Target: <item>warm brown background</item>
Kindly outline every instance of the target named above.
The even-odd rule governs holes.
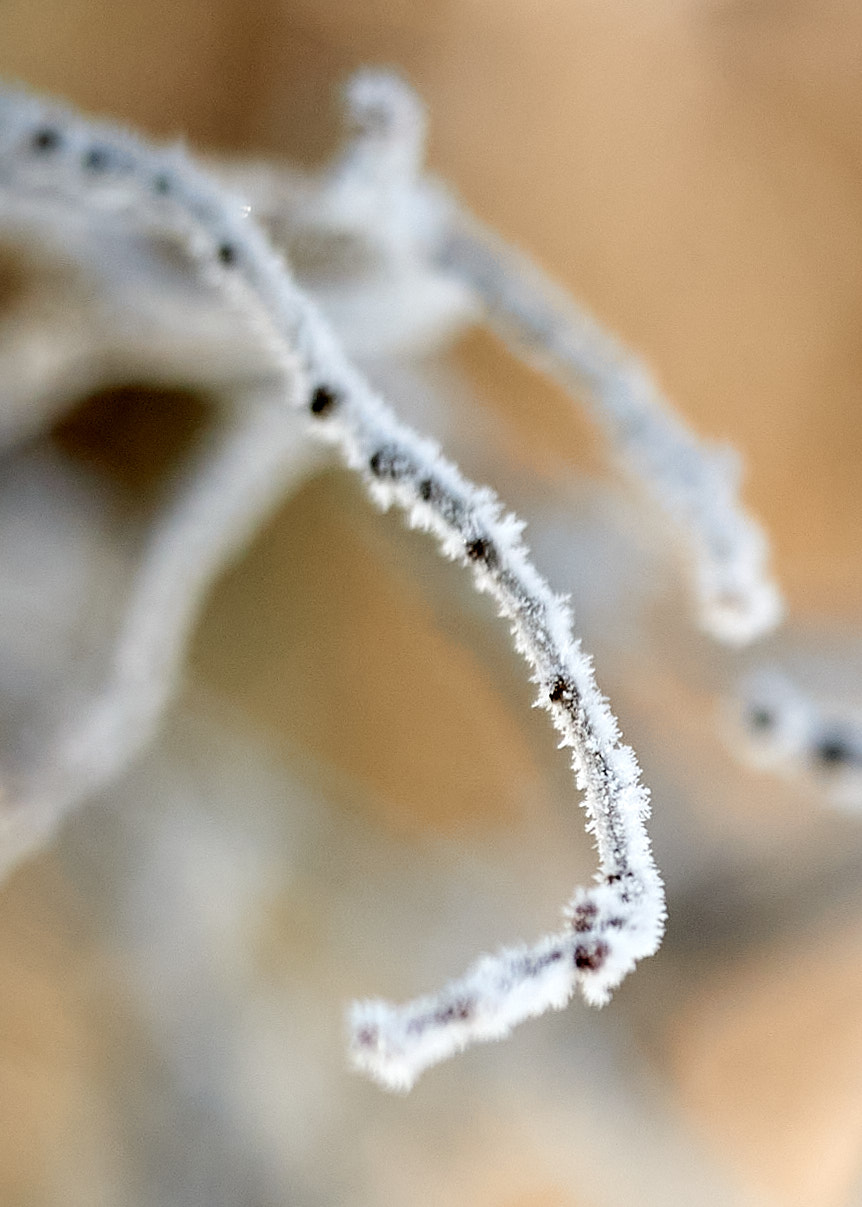
[[[682,410],[703,433],[730,439],[747,456],[747,497],[774,537],[778,572],[796,618],[836,618],[854,627],[862,611],[860,340],[862,285],[862,9],[850,0],[655,0],[644,2],[469,0],[380,0],[168,0],[134,5],[84,0],[6,0],[0,7],[0,72],[163,136],[185,133],[193,145],[320,160],[336,136],[332,86],[358,64],[397,65],[426,99],[432,115],[430,162],[482,217],[532,252],[647,358]],[[540,809],[547,796],[521,713],[459,642],[438,629],[416,585],[396,570],[367,574],[369,556],[385,567],[385,546],[349,515],[357,497],[326,484],[310,487],[250,556],[247,578],[226,583],[203,628],[212,643],[232,624],[255,639],[237,640],[251,670],[201,644],[198,663],[271,729],[365,777],[377,794],[382,823],[404,833],[501,825],[521,809],[527,782]],[[862,1152],[862,1036],[857,967],[843,933],[808,950],[801,990],[797,950],[703,990],[666,1043],[679,1098],[718,1153],[777,1204],[845,1204]],[[40,1142],[76,1127],[75,1078],[64,1065],[63,1028],[78,1026],[74,990],[57,969],[70,958],[78,977],[93,975],[87,950],[71,958],[54,921],[70,909],[49,860],[12,885],[1,952],[15,992],[6,994],[2,1029],[30,1051],[49,1088],[40,1093],[37,1077],[0,1085],[3,1113],[52,1106],[0,1151],[9,1171],[39,1161]],[[568,451],[577,463],[583,430],[559,397],[501,359],[488,341],[472,337],[460,354],[498,401],[503,428],[539,474]],[[364,710],[330,750],[331,695],[326,688],[337,668],[354,699],[383,701],[377,711]],[[332,600],[332,580],[360,604],[361,630]],[[541,1187],[518,1207],[575,1203]],[[378,683],[397,663],[402,688],[384,698]],[[426,748],[414,737],[418,710],[431,719]],[[304,567],[279,597],[284,565]],[[315,628],[326,641],[290,640]],[[340,548],[335,569],[318,552]],[[386,660],[379,657],[379,633],[388,634]]]

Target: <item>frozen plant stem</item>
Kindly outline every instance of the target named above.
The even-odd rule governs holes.
[[[282,353],[284,376],[283,424],[290,431],[297,412],[305,412],[321,436],[336,443],[349,466],[358,471],[380,505],[401,507],[411,524],[433,533],[445,555],[470,568],[477,588],[493,596],[531,670],[539,705],[548,711],[572,760],[599,858],[597,884],[575,891],[565,928],[535,945],[483,958],[467,976],[438,995],[400,1007],[365,1002],[352,1010],[350,1048],[353,1063],[390,1088],[407,1088],[424,1068],[476,1040],[499,1037],[521,1020],[564,1005],[578,986],[590,1003],[601,1004],[637,961],[655,952],[664,928],[664,896],[644,825],[650,806],[633,751],[622,743],[617,723],[596,685],[590,663],[571,634],[571,614],[530,563],[518,520],[504,513],[493,492],[470,485],[432,442],[401,424],[341,352],[334,336],[249,216],[247,207],[214,184],[178,151],[161,152],[109,126],[86,122],[69,111],[8,91],[0,97],[0,188],[62,205],[123,212],[136,227],[168,233],[181,240],[201,274]],[[173,680],[193,610],[220,552],[194,487],[178,514],[179,529],[168,524],[144,573],[104,696],[63,741],[70,750],[99,732],[98,718],[122,708],[126,689],[154,678],[160,700]],[[176,555],[180,548],[191,556],[193,541],[171,542],[191,520],[202,551],[200,568],[188,567],[188,593],[185,599]],[[217,498],[220,463],[216,459],[202,479],[204,500]],[[255,495],[259,487],[243,474],[231,516],[245,491]],[[128,722],[113,742],[132,742]],[[216,507],[213,530],[228,518]],[[161,634],[162,623],[173,633],[166,641]],[[131,710],[126,720],[143,724]]]
[[[45,839],[61,814],[79,800],[109,783],[152,738],[175,687],[189,637],[205,593],[214,579],[272,509],[290,482],[307,472],[309,459],[303,447],[300,421],[268,398],[246,393],[235,414],[224,419],[180,477],[147,534],[133,582],[128,608],[121,622],[98,695],[88,704],[59,700],[61,716],[52,739],[12,773],[18,784],[11,820],[0,847],[0,870]],[[24,824],[18,833],[13,826],[18,819]]]
[[[792,778],[799,778],[824,794],[834,806],[858,813],[862,805],[862,721],[857,710],[826,705],[803,691],[796,682],[775,667],[763,667],[749,675],[741,685],[733,710],[733,749],[743,753],[754,766]]]
[[[388,193],[409,213],[411,198],[414,212],[413,228],[431,263],[472,290],[492,327],[517,352],[553,376],[567,390],[592,400],[592,409],[625,471],[642,483],[688,545],[702,626],[715,638],[744,645],[775,627],[781,617],[783,603],[767,568],[768,546],[761,529],[743,510],[737,498],[740,474],[737,455],[728,447],[712,448],[692,433],[661,394],[645,366],[534,265],[470,215],[446,191],[418,177],[424,131],[418,99],[399,80],[381,73],[362,73],[351,82],[346,98],[348,116],[358,129],[344,153],[339,180],[353,160],[380,128],[389,129],[408,148],[400,155],[377,156],[387,169]],[[369,110],[379,115],[373,125],[367,118]],[[392,180],[399,173],[400,192]]]
[[[782,601],[768,569],[768,547],[762,531],[739,503],[739,460],[731,448],[709,444],[696,436],[662,395],[645,366],[543,272],[466,211],[443,185],[421,173],[425,126],[423,107],[403,81],[385,72],[365,71],[350,80],[345,95],[347,141],[331,166],[304,191],[296,175],[268,171],[226,172],[250,197],[275,229],[305,232],[307,238],[347,237],[377,255],[390,280],[412,282],[416,309],[419,282],[426,284],[427,321],[433,326],[435,304],[456,311],[453,327],[482,316],[513,351],[557,380],[571,394],[589,404],[623,470],[652,498],[688,550],[701,626],[715,638],[733,644],[746,644],[774,628],[782,616]]]
[[[744,645],[774,628],[782,616],[782,601],[767,568],[768,546],[760,526],[742,510],[738,498],[740,472],[737,454],[727,446],[712,448],[694,436],[662,396],[646,368],[534,266],[464,212],[452,209],[449,222],[442,225],[436,260],[471,286],[483,301],[490,322],[502,338],[570,391],[585,394],[623,469],[642,484],[670,520],[688,547],[701,625],[714,638],[732,644]]]

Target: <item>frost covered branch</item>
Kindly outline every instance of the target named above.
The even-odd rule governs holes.
[[[712,448],[694,435],[661,395],[647,369],[535,267],[475,221],[456,210],[436,252],[439,262],[473,287],[486,306],[491,323],[505,339],[571,391],[585,391],[622,467],[648,491],[688,545],[701,624],[713,637],[732,644],[745,644],[773,629],[782,616],[781,598],[767,571],[768,546],[761,528],[743,511],[738,500],[740,469],[738,456],[729,446]]]
[[[6,816],[0,853],[0,873],[46,839],[63,813],[85,796],[108,784],[151,740],[174,691],[188,641],[203,598],[212,581],[261,522],[293,480],[308,472],[309,462],[297,420],[283,406],[275,407],[270,396],[247,394],[234,416],[223,422],[176,483],[147,536],[132,583],[130,601],[111,650],[107,670],[94,697],[82,699],[59,697],[53,731],[39,736],[39,749],[30,750],[5,772],[14,789],[14,809]]]
[[[845,708],[826,707],[810,695],[803,692],[795,681],[776,668],[764,668],[750,676],[741,684],[734,710],[735,727],[742,739],[741,748],[755,766],[789,777],[798,777],[818,786],[837,807],[857,811],[862,807],[862,715]]]
[[[578,985],[589,1002],[601,1004],[637,961],[656,950],[663,930],[664,898],[644,826],[649,807],[634,755],[622,742],[615,719],[596,686],[589,661],[571,635],[571,614],[530,564],[517,520],[504,514],[493,493],[470,485],[433,443],[403,426],[344,356],[332,332],[249,217],[248,206],[218,187],[179,151],[157,151],[109,126],[86,122],[67,110],[8,91],[0,97],[0,189],[90,212],[121,213],[142,230],[169,234],[181,242],[202,276],[263,337],[281,362],[285,382],[280,417],[292,439],[296,415],[304,411],[323,437],[337,442],[348,464],[359,471],[379,504],[401,506],[412,524],[434,533],[444,553],[471,568],[477,588],[493,595],[534,675],[540,705],[548,710],[572,757],[599,856],[598,884],[575,892],[566,929],[533,947],[485,958],[469,976],[435,998],[398,1008],[366,1003],[354,1011],[351,1049],[355,1063],[389,1086],[407,1087],[422,1068],[474,1040],[500,1035],[521,1019],[564,1004]],[[250,446],[240,432],[179,498],[145,560],[103,696],[62,742],[92,778],[101,776],[107,746],[134,728],[146,735],[163,700],[203,586],[241,529],[259,514],[285,451],[279,440],[269,465],[249,464],[260,451],[260,433],[252,423]],[[235,472],[236,491],[220,503],[219,484],[229,485]],[[360,176],[370,161],[357,153]],[[135,692],[141,690],[141,703],[129,708]]]
[[[748,643],[774,627],[782,615],[781,599],[768,571],[768,548],[763,532],[738,502],[740,460],[730,447],[711,446],[692,433],[658,390],[647,369],[537,267],[469,214],[441,184],[420,174],[424,134],[423,110],[413,92],[396,78],[381,72],[362,72],[350,82],[345,94],[349,139],[333,166],[313,182],[267,169],[227,170],[228,179],[247,192],[261,218],[301,259],[320,241],[348,240],[377,257],[379,279],[385,282],[395,330],[412,323],[420,335],[423,315],[429,334],[483,316],[513,350],[554,377],[565,389],[588,400],[622,468],[642,486],[674,526],[689,550],[701,623],[717,639],[736,644]],[[322,303],[338,319],[345,311],[343,280],[336,289],[319,291]],[[397,308],[408,287],[413,290],[408,315],[398,316]],[[349,326],[362,325],[362,316],[351,306]],[[362,300],[368,306],[368,273]]]

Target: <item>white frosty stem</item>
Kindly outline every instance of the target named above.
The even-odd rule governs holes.
[[[384,240],[411,239],[415,223],[413,198],[424,158],[425,126],[424,108],[414,93],[395,77],[376,71],[359,71],[349,80],[343,95],[349,134],[345,146],[327,173],[322,192],[326,204],[340,223],[354,223],[362,232],[376,231]]]
[[[624,469],[641,482],[677,528],[690,550],[701,623],[712,636],[729,643],[744,644],[772,629],[782,617],[782,601],[768,571],[768,546],[760,526],[743,510],[738,495],[740,473],[737,455],[727,446],[712,446],[696,437],[662,395],[645,366],[534,265],[467,214],[452,206],[433,253],[436,261],[472,287],[484,303],[489,320],[505,341],[571,391],[585,392]]]
[[[493,596],[531,670],[539,705],[547,709],[571,756],[600,861],[596,885],[576,891],[565,930],[531,947],[484,958],[465,978],[436,996],[397,1008],[370,1002],[353,1009],[350,1046],[352,1061],[391,1088],[407,1088],[422,1069],[474,1040],[498,1037],[520,1020],[563,1005],[579,985],[587,1000],[600,1005],[639,959],[656,951],[664,928],[664,896],[644,825],[650,807],[633,752],[622,743],[616,721],[596,685],[590,662],[572,636],[570,611],[530,564],[518,521],[504,513],[493,492],[470,485],[432,442],[402,425],[346,359],[312,303],[298,289],[241,202],[223,192],[179,153],[162,153],[109,127],[87,123],[71,114],[7,92],[0,103],[0,187],[48,192],[70,204],[124,209],[132,220],[175,232],[207,279],[282,349],[286,379],[284,421],[289,426],[299,401],[323,437],[336,441],[349,465],[360,472],[379,504],[401,506],[412,524],[434,533],[444,554],[471,568],[477,588]],[[117,658],[148,661],[160,641],[139,591]],[[187,617],[190,604],[158,586],[158,574],[151,583],[159,616],[178,605]],[[189,566],[196,599],[206,574]],[[165,557],[173,565],[175,552],[166,533]],[[214,464],[211,489],[215,497],[219,468]],[[199,504],[192,499],[189,514],[193,525]]]
[[[250,195],[261,203],[263,213],[292,209],[301,226],[350,234],[387,253],[394,277],[411,273],[417,261],[424,263],[424,280],[459,284],[479,303],[478,310],[512,349],[582,398],[585,394],[623,469],[653,497],[688,546],[702,627],[718,639],[742,645],[773,628],[781,618],[782,602],[768,569],[768,547],[761,528],[744,510],[739,499],[739,461],[732,449],[699,440],[660,392],[645,366],[532,262],[478,222],[441,186],[419,175],[424,129],[422,109],[411,89],[390,73],[365,71],[352,79],[345,96],[349,141],[308,198],[286,179],[280,200],[250,176]],[[462,324],[475,318],[474,309],[460,302]],[[429,291],[429,306],[437,296]]]
[[[251,394],[243,398],[244,406],[209,437],[181,476],[153,522],[132,582],[128,607],[119,628],[101,685],[93,698],[57,701],[60,718],[54,733],[18,767],[10,768],[10,783],[18,785],[0,853],[0,871],[45,838],[65,810],[109,782],[150,741],[176,689],[188,639],[207,590],[218,573],[261,522],[290,483],[307,473],[315,458],[308,451],[298,419],[273,404],[271,397]]]
[[[792,679],[776,668],[762,668],[748,676],[740,686],[739,697],[734,703],[735,737],[743,736],[744,752],[753,765],[787,776],[804,778],[825,794],[835,806],[853,811],[862,809],[862,718],[857,710],[823,706],[820,701],[804,693]],[[734,741],[734,749],[739,749],[739,741]]]
[[[293,477],[300,477],[309,467],[300,429],[269,401],[246,397],[243,409],[201,449],[193,465],[183,474],[171,500],[162,509],[147,542],[133,584],[130,605],[120,629],[97,711],[60,752],[62,763],[76,761],[89,783],[110,776],[129,750],[147,741],[169,700],[202,599],[214,578],[262,521]]]
[[[374,90],[378,110],[389,105],[388,127],[395,143],[401,130],[406,153],[400,193],[390,179],[401,165],[391,149],[383,156],[389,193],[397,197],[402,210],[409,208],[406,198],[412,197],[414,238],[426,246],[431,263],[458,278],[480,298],[486,316],[504,340],[570,390],[588,393],[594,410],[625,470],[640,481],[677,527],[689,547],[702,626],[714,636],[730,643],[747,643],[773,628],[781,618],[781,598],[767,570],[768,546],[760,526],[744,512],[738,497],[739,461],[731,448],[712,446],[695,437],[661,393],[646,368],[560,287],[440,190],[415,179],[422,128],[416,116],[417,100],[405,85],[385,74],[361,73],[347,94],[347,112],[356,121],[357,98]],[[367,146],[367,138],[358,137],[355,145]]]

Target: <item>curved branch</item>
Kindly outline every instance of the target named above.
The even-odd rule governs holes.
[[[442,185],[420,174],[424,127],[422,106],[410,88],[391,73],[364,71],[350,81],[344,95],[348,140],[330,169],[312,181],[282,172],[226,169],[227,179],[245,189],[264,220],[283,236],[285,229],[299,230],[312,242],[315,234],[337,248],[336,237],[361,245],[387,263],[389,278],[411,283],[411,314],[428,309],[425,324],[390,321],[407,338],[435,326],[435,307],[445,300],[461,326],[482,316],[515,354],[555,379],[569,393],[586,400],[623,471],[651,497],[687,546],[701,626],[715,638],[733,644],[746,644],[774,628],[782,616],[782,600],[768,569],[769,548],[761,528],[739,501],[739,460],[731,448],[700,440],[660,391],[646,367],[534,263],[474,218]]]
[[[513,1024],[548,1007],[561,1007],[578,986],[589,1001],[600,1005],[639,959],[656,951],[664,928],[664,896],[644,825],[650,807],[633,751],[622,743],[617,723],[595,683],[590,663],[571,634],[571,614],[530,563],[517,520],[504,514],[493,492],[472,486],[432,443],[403,426],[342,354],[330,330],[249,217],[246,205],[222,191],[179,152],[159,152],[109,126],[88,123],[70,113],[9,92],[0,97],[0,187],[21,189],[68,204],[123,210],[136,222],[170,232],[182,240],[201,273],[281,351],[286,380],[284,421],[287,426],[299,405],[324,437],[336,442],[349,466],[359,471],[379,504],[400,506],[410,523],[434,534],[443,553],[470,568],[477,588],[493,595],[534,675],[540,705],[547,710],[571,756],[599,857],[598,883],[574,893],[567,930],[534,946],[487,958],[440,996],[397,1008],[374,1003],[354,1008],[350,1052],[355,1063],[389,1086],[406,1088],[421,1069],[470,1042],[500,1035]],[[143,596],[133,606],[131,617],[144,616],[145,643],[132,642],[134,658],[152,659],[161,639],[146,620]],[[195,600],[203,576],[192,572]],[[81,732],[89,733],[93,717],[84,719]]]

